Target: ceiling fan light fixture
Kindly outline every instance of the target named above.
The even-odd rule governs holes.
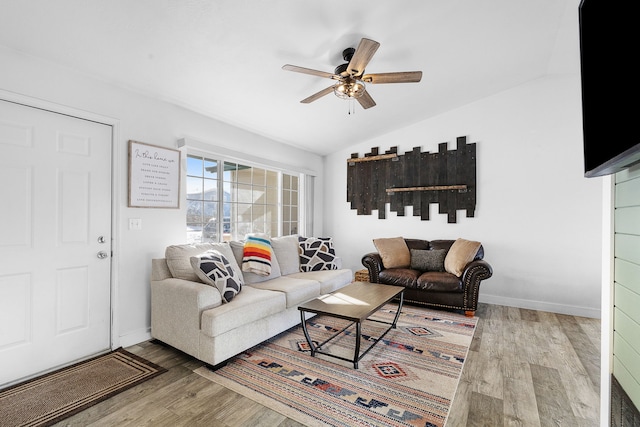
[[[300,101],[304,104],[308,104],[333,92],[339,99],[351,100],[350,105],[356,105],[353,101],[357,99],[359,104],[365,110],[377,105],[366,88],[365,83],[378,84],[421,82],[422,71],[392,72],[383,73],[365,74],[365,70],[381,43],[367,38],[362,38],[356,49],[348,48],[343,51],[343,58],[346,62],[336,67],[333,73],[326,72],[288,64],[282,66],[284,70],[313,75],[319,77],[333,79],[333,84]]]
[[[338,97],[342,99],[355,99],[359,98],[364,94],[366,89],[365,85],[362,81],[353,79],[347,79],[349,80],[344,80],[337,83],[333,86],[334,94]]]

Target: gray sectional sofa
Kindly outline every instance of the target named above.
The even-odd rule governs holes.
[[[343,287],[353,280],[352,270],[341,268],[341,260],[336,256],[329,268],[318,271],[301,271],[298,235],[270,238],[271,246],[271,275],[264,277],[253,273],[241,271],[243,242],[215,243],[170,246],[166,248],[165,258],[152,260],[151,286],[151,333],[152,337],[212,365],[218,365],[233,356],[265,340],[300,323],[299,304]],[[240,292],[228,302],[224,302],[221,292],[216,287],[205,283],[195,274],[190,258],[213,249],[229,258],[235,272],[241,274],[244,282]]]

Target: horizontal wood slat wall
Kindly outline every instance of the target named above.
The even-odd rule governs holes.
[[[640,304],[640,220],[640,168],[636,167],[617,173],[615,179],[615,218],[614,248],[615,257],[614,268],[613,347],[613,371],[614,381],[623,389],[624,393],[612,391],[612,425],[620,426],[635,425],[624,421],[629,414],[637,413],[640,406],[640,341],[640,312],[637,308]],[[619,401],[623,395],[630,400],[629,404]]]
[[[420,216],[421,220],[429,220],[429,204],[438,204],[438,213],[447,215],[449,224],[457,222],[457,210],[465,210],[467,218],[475,216],[476,194],[476,143],[467,144],[465,136],[457,138],[455,150],[448,150],[448,142],[438,144],[438,152],[421,152],[421,147],[414,147],[412,151],[398,154],[396,146],[380,154],[377,146],[360,158],[356,152],[347,161],[347,200],[358,215],[371,215],[373,210],[378,210],[379,219],[386,218],[386,204],[390,204],[390,210],[400,216],[406,216],[406,206],[412,206],[414,216]]]

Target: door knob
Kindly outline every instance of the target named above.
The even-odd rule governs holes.
[[[108,255],[105,251],[102,251],[98,252],[97,256],[99,259],[103,259],[108,257]]]

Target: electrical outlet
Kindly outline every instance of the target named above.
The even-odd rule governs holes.
[[[130,218],[129,221],[129,229],[132,230],[141,230],[142,228],[142,220],[139,218]]]

